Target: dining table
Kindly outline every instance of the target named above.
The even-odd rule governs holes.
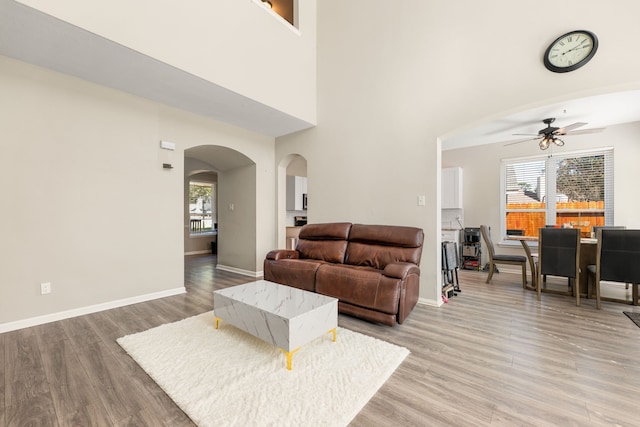
[[[579,267],[578,277],[579,289],[581,295],[588,295],[588,278],[587,265],[596,265],[597,249],[597,239],[593,238],[580,238],[580,244]],[[538,242],[538,236],[522,236],[508,235],[505,240],[519,240],[527,256],[534,279],[532,281],[533,286],[527,289],[536,289],[537,272],[536,263],[537,254],[531,250],[530,242]],[[546,291],[543,287],[542,292]]]

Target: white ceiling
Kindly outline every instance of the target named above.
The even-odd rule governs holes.
[[[557,118],[552,126],[559,127],[564,127],[576,122],[586,122],[586,125],[575,130],[599,128],[620,124],[640,121],[640,90],[634,90],[587,97],[540,107],[516,113],[497,119],[492,119],[442,139],[442,149],[447,150],[479,145],[498,143],[505,143],[510,141],[521,140],[527,136],[515,136],[512,134],[536,134],[547,126],[541,121],[546,118]]]
[[[153,101],[215,119],[266,135],[277,137],[311,127],[311,124],[169,65],[11,0],[0,0],[0,54],[142,97]]]

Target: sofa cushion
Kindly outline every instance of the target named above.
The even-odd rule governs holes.
[[[391,314],[398,313],[399,287],[400,280],[384,277],[380,271],[368,267],[328,264],[321,264],[316,273],[316,292],[337,298],[341,301],[351,304]]]
[[[311,259],[320,260],[333,263],[343,263],[347,246],[347,240],[352,223],[330,223],[328,224],[308,224],[302,227],[299,234],[296,249],[299,253],[300,259]]]
[[[266,259],[264,269],[264,279],[273,282],[283,284],[305,290],[315,292],[316,290],[316,272],[318,268],[324,262],[310,260],[288,259],[271,260]]]
[[[388,264],[396,262],[408,262],[419,266],[424,236],[422,229],[412,227],[396,226],[384,226],[353,224],[349,236],[349,241],[344,262],[351,265],[366,266],[381,270]]]

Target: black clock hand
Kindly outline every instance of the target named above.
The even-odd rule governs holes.
[[[580,42],[580,45],[575,46],[572,48],[563,53],[563,55],[571,51],[576,49],[588,47],[583,45],[583,43],[587,40]]]
[[[564,52],[560,55],[564,55],[563,56],[568,53],[576,49],[589,47],[587,46],[577,46],[575,47],[570,49],[565,52]]]

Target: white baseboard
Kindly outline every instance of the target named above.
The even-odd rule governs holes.
[[[211,250],[199,250],[197,251],[193,251],[185,252],[184,254],[185,256],[194,255],[207,254],[211,254]]]
[[[439,300],[435,301],[431,299],[419,298],[417,302],[417,304],[422,305],[434,307],[439,307],[444,304],[444,303],[441,298]]]
[[[186,293],[186,289],[182,287],[164,291],[132,297],[94,305],[79,308],[21,320],[17,321],[0,324],[0,333],[7,332],[43,324],[66,319],[134,304],[175,295]]]
[[[217,263],[216,268],[217,269],[243,275],[251,277],[262,277],[263,275],[263,271],[251,271],[237,268],[223,265]]]

